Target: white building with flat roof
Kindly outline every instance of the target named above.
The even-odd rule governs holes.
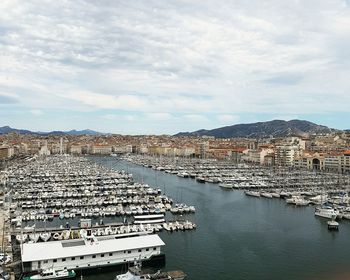
[[[81,239],[56,241],[33,243],[25,243],[21,245],[22,253],[22,259],[24,272],[36,271],[41,269],[52,268],[59,270],[66,269],[83,269],[100,267],[116,265],[133,261],[138,259],[145,260],[149,260],[156,256],[161,255],[161,247],[165,244],[158,235],[154,234],[118,237],[118,235],[114,235]]]

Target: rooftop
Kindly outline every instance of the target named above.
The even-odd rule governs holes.
[[[165,244],[158,235],[153,234],[151,235],[147,235],[117,239],[113,238],[105,240],[98,240],[98,242],[90,243],[80,242],[84,239],[74,240],[72,246],[67,246],[66,241],[55,241],[35,243],[27,243],[23,244],[22,259],[23,262],[28,262],[53,259],[64,258],[87,255],[106,253],[120,251],[145,248],[161,246],[164,246]]]

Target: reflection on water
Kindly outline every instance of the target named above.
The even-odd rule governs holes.
[[[99,162],[109,167],[125,170],[133,174],[136,181],[142,181],[154,187],[159,187],[168,195],[174,199],[196,207],[196,214],[189,217],[198,225],[197,231],[169,233],[164,231],[160,235],[166,245],[164,249],[167,261],[165,269],[169,270],[180,269],[186,272],[190,280],[259,279],[332,279],[336,275],[342,276],[350,258],[350,223],[341,221],[339,232],[328,232],[325,220],[313,217],[314,207],[295,207],[287,204],[282,200],[247,197],[242,191],[224,190],[213,184],[199,184],[195,180],[183,178],[139,166],[110,157],[92,157],[91,160]],[[83,277],[85,279],[114,279],[116,271]]]

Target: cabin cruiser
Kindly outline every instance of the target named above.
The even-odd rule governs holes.
[[[339,214],[339,210],[333,208],[333,207],[326,205],[322,205],[324,206],[318,207],[315,210],[315,216],[323,217],[325,218],[332,219],[334,220]]]

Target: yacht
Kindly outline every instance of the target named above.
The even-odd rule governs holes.
[[[219,187],[223,188],[232,189],[233,187],[233,185],[229,183],[221,183],[220,182]]]
[[[256,191],[245,191],[245,194],[249,196],[258,197],[260,197],[260,192]]]
[[[315,216],[323,217],[326,218],[331,219],[335,219],[339,214],[339,210],[337,210],[330,206],[324,206],[326,205],[319,207],[318,206],[315,210]]]
[[[54,279],[58,280],[59,279],[66,279],[75,278],[76,274],[74,270],[66,270],[68,269],[60,270],[56,270],[52,268],[43,270],[38,274],[37,274],[30,276],[24,277],[23,280],[41,280]]]

